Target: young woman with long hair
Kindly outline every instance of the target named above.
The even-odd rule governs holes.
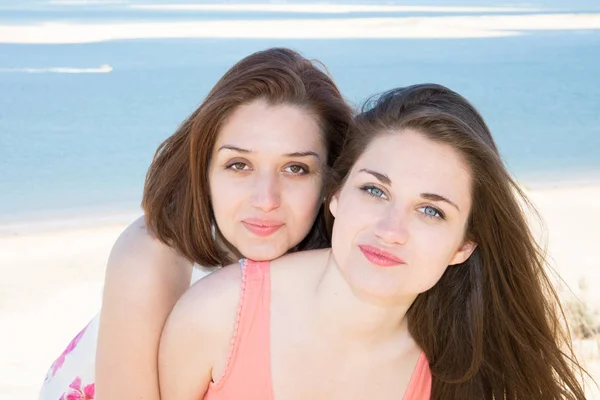
[[[271,262],[243,260],[199,281],[178,302],[169,318],[162,335],[159,356],[160,386],[163,400],[180,399],[234,400],[239,398],[262,400],[330,399],[483,400],[585,400],[577,363],[562,328],[560,306],[545,269],[544,254],[536,244],[521,206],[524,195],[504,166],[489,129],[475,108],[460,95],[440,85],[426,84],[392,90],[370,102],[361,113],[334,168],[338,176],[327,197],[333,234],[331,248],[290,254]]]
[[[339,154],[351,121],[351,111],[332,80],[319,65],[288,49],[274,48],[252,54],[237,63],[220,79],[201,104],[159,148],[147,174],[142,203],[144,216],[125,230],[114,246],[108,261],[101,313],[75,338],[50,369],[40,395],[41,399],[75,398],[130,399],[159,399],[157,360],[159,338],[166,318],[180,296],[198,277],[199,268],[226,265],[242,257],[264,260],[274,259],[290,251],[326,247],[330,244],[323,217],[324,188],[331,168]]]

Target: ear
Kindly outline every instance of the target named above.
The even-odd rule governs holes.
[[[334,218],[337,216],[337,210],[339,199],[339,191],[337,191],[332,197],[329,203],[329,209]]]
[[[471,255],[476,248],[477,247],[477,243],[470,241],[465,241],[462,246],[458,249],[450,261],[448,265],[455,265],[460,264],[466,261]]]

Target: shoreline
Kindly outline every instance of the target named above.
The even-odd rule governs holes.
[[[140,198],[133,201],[83,206],[76,206],[57,209],[38,209],[15,211],[5,214],[0,213],[0,238],[65,230],[94,228],[112,225],[125,225],[143,215]],[[541,174],[537,172],[531,173],[522,172],[518,174],[512,173],[509,168],[511,175],[522,189],[527,193],[541,194],[550,191],[559,191],[584,190],[588,188],[600,187],[600,170],[578,171],[572,171],[561,176],[554,173]]]
[[[22,211],[15,215],[0,215],[0,239],[8,237],[24,236],[34,234],[74,230],[102,228],[106,226],[125,225],[143,215],[143,211],[139,205],[140,201],[133,204],[121,207],[108,207],[101,205],[86,207],[76,207],[57,210],[38,210]],[[544,178],[529,180],[515,180],[526,193],[535,196],[543,196],[543,193],[552,192],[595,190],[593,188],[600,188],[600,178],[591,174],[589,178],[570,178],[558,179]]]
[[[59,213],[55,213],[49,212],[43,215],[39,213],[12,220],[4,220],[0,218],[0,240],[4,238],[24,236],[36,234],[41,234],[65,231],[94,229],[103,228],[109,226],[121,226],[126,225],[143,215],[143,210],[131,211],[133,210],[95,215],[88,215],[94,213],[93,209],[85,213],[79,210],[74,210],[72,213],[67,210],[63,210]]]
[[[600,30],[600,13],[576,14],[564,14],[538,14],[425,17],[314,19],[244,20],[207,20],[172,22],[72,23],[66,23],[49,21],[36,24],[0,25],[0,43],[9,44],[60,44],[93,43],[118,40],[149,39],[216,38],[275,39],[343,39],[374,38],[447,39],[485,38],[516,36],[532,31],[542,31],[571,30],[575,31]]]

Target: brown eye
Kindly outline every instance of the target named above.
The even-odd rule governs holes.
[[[236,162],[231,164],[226,168],[231,169],[232,169],[236,171],[241,171],[249,169],[248,165],[242,162]]]
[[[298,165],[291,165],[285,169],[285,171],[294,174],[304,174],[307,172],[305,167]]]

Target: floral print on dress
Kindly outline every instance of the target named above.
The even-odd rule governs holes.
[[[83,330],[77,335],[47,371],[39,393],[38,400],[90,400],[95,399],[95,362],[97,347],[99,324],[99,312],[91,320]],[[206,269],[196,266],[192,272],[191,285],[214,269]]]
[[[81,338],[84,334],[89,324],[83,329],[68,345],[64,351],[52,365],[51,368],[51,374],[53,378],[57,371],[61,368],[64,363],[66,356],[74,350],[79,342]]]
[[[95,398],[95,359],[99,322],[99,314],[97,314],[70,342],[59,357],[54,361],[47,372],[38,396],[38,400],[90,400]]]
[[[89,384],[82,388],[82,381],[80,377],[76,377],[73,382],[69,386],[69,391],[65,393],[61,396],[59,400],[94,400],[95,392],[95,384]]]

